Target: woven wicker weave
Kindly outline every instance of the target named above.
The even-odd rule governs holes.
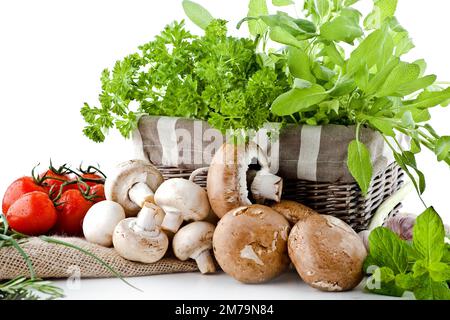
[[[357,183],[344,183],[314,182],[303,180],[285,180],[283,196],[286,199],[294,200],[302,203],[314,209],[320,213],[333,215],[343,220],[353,227],[357,232],[366,229],[373,215],[380,204],[402,186],[404,174],[397,164],[394,163],[389,166],[372,180],[367,196],[363,197]],[[163,175],[166,179],[173,178],[189,178],[192,171],[180,168],[163,166],[158,166]],[[194,182],[203,187],[206,187],[206,173],[195,176]],[[399,210],[399,206],[390,213],[394,214]]]

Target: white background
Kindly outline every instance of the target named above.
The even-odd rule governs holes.
[[[50,0],[0,0],[0,148],[1,152],[0,181],[0,196],[11,181],[22,175],[27,175],[37,162],[47,163],[50,157],[57,163],[67,162],[77,166],[82,160],[86,163],[100,163],[106,170],[119,161],[124,160],[132,155],[129,142],[122,139],[115,133],[110,135],[104,144],[95,144],[82,135],[83,122],[78,112],[85,101],[94,104],[98,101],[100,71],[106,67],[111,67],[115,61],[134,51],[138,45],[147,42],[169,22],[184,18],[180,0],[80,0],[72,1]],[[437,74],[440,81],[450,80],[449,41],[450,21],[448,17],[450,2],[443,0],[399,0],[397,16],[402,25],[408,29],[417,47],[409,56],[411,61],[424,57],[429,65],[428,72]],[[427,178],[426,202],[434,206],[446,221],[450,223],[450,215],[448,211],[450,171],[446,165],[436,162],[433,154],[426,152],[419,156],[419,164]],[[237,21],[246,14],[247,1],[199,0],[216,17],[231,20],[229,27],[233,33]],[[432,111],[433,119],[432,123],[439,133],[450,135],[449,121],[450,113],[446,109],[438,108]],[[411,196],[405,204],[405,210],[418,213],[423,209],[415,197]],[[362,0],[358,7],[367,11],[371,4],[371,0]],[[187,26],[196,32],[202,32],[188,21]]]

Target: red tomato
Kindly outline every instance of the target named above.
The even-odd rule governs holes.
[[[57,220],[57,215],[55,207],[53,203],[46,192],[35,191],[25,194],[12,204],[6,214],[7,221],[12,229],[18,232],[28,235],[41,235],[47,233],[55,224]]]
[[[82,179],[91,180],[97,180],[95,181],[85,181],[85,183],[92,187],[98,184],[102,184],[101,183],[99,183],[104,181],[104,178],[97,174],[93,173],[83,173],[81,176]]]
[[[2,205],[2,211],[5,215],[8,210],[12,204],[25,194],[35,191],[46,192],[45,188],[37,184],[33,178],[27,176],[18,179],[13,182],[7,189],[4,195]]]
[[[90,188],[90,195],[94,195],[96,196],[92,199],[94,203],[97,203],[106,200],[105,196],[104,185],[102,184],[98,184],[93,186]]]
[[[67,174],[59,174],[49,169],[44,173],[40,175],[40,179],[46,176],[46,178],[43,182],[48,192],[52,191],[53,193],[58,194],[62,184],[67,181],[71,181],[71,177]]]
[[[83,220],[87,212],[93,204],[93,201],[87,200],[83,195],[80,190],[71,189],[73,190],[68,190],[62,194],[61,198],[57,202],[62,204],[57,206],[57,213],[58,217],[54,231],[60,234],[63,234],[73,236],[82,235],[82,226]]]

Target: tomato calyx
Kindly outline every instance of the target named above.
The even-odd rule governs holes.
[[[78,180],[67,181],[63,183],[60,187],[57,195],[52,200],[55,206],[56,207],[60,206],[65,203],[63,202],[59,202],[60,198],[61,198],[65,191],[65,187],[72,185],[77,184],[78,188],[77,188],[80,192],[83,197],[84,198],[89,201],[93,202],[96,197],[97,197],[96,193],[91,193],[91,187],[84,181],[80,179],[76,179]],[[55,194],[53,190],[53,195]]]
[[[90,165],[85,169],[83,169],[82,164],[83,163],[81,163],[78,169],[82,174],[96,174],[101,176],[103,180],[106,179],[106,175],[97,167],[92,165]]]

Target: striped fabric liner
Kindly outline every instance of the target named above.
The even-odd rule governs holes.
[[[355,126],[348,127],[335,125],[319,126],[301,126],[289,125],[279,131],[279,124],[267,124],[267,126],[256,133],[253,140],[267,153],[271,170],[284,178],[329,182],[350,182],[354,181],[346,166],[348,143],[355,139]],[[214,154],[226,139],[218,130],[213,129],[204,121],[180,118],[144,116],[139,119],[138,129],[134,133],[135,154],[140,158],[146,159],[156,165],[174,166],[192,170],[202,167],[208,166]],[[388,150],[380,134],[371,130],[362,128],[360,140],[367,145],[371,155],[375,174],[380,172],[393,161],[392,153]],[[273,133],[269,139],[267,132]]]

